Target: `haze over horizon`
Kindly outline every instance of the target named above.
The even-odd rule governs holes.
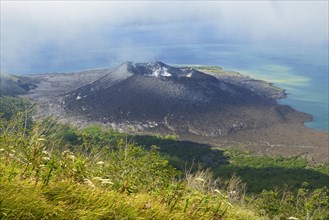
[[[251,45],[258,47],[262,45],[279,45],[283,47],[328,47],[328,1],[257,1],[253,2],[231,1],[167,1],[154,2],[148,1],[51,1],[1,1],[1,72],[18,73],[44,72],[44,66],[48,66],[48,71],[60,71],[71,68],[84,69],[83,63],[95,59],[102,59],[102,64],[107,63],[113,66],[128,60],[142,62],[159,59],[164,52],[163,48],[179,45],[191,46],[200,44]],[[80,62],[81,66],[68,67],[76,60]]]

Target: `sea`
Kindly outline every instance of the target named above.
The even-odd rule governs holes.
[[[313,121],[304,123],[306,127],[324,131],[329,131],[328,94],[328,86],[329,82],[328,75],[328,47],[297,46],[263,45],[255,44],[206,43],[199,44],[178,44],[146,46],[131,47],[122,49],[128,56],[118,56],[118,52],[121,48],[114,48],[106,47],[90,51],[86,51],[84,56],[79,57],[68,57],[65,61],[53,63],[50,66],[48,61],[52,59],[51,55],[35,55],[35,60],[39,60],[29,69],[29,73],[52,72],[67,72],[93,68],[112,67],[126,61],[148,62],[154,60],[159,60],[168,64],[209,65],[221,66],[225,70],[229,70],[236,71],[256,79],[264,80],[286,90],[288,97],[285,99],[278,100],[278,103],[292,106],[296,110],[311,114],[313,117]],[[137,56],[129,56],[129,51],[135,53],[138,52]]]

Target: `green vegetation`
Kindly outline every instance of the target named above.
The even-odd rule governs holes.
[[[190,67],[195,68],[201,70],[216,71],[220,72],[223,71],[222,67],[218,66],[192,66]]]
[[[12,111],[11,117],[0,117],[0,219],[7,219],[287,219],[291,217],[302,219],[329,219],[329,193],[327,189],[329,174],[327,165],[310,167],[305,160],[296,157],[290,158],[256,156],[235,149],[226,151],[212,149],[206,145],[180,141],[175,137],[132,136],[104,129],[95,125],[80,130],[67,125],[60,124],[49,118],[39,122],[33,122],[30,127],[25,126],[27,114],[20,113],[21,109],[17,108],[18,112]]]
[[[7,120],[11,119],[14,115],[18,113],[22,113],[29,117],[28,120],[32,119],[31,118],[31,113],[33,109],[33,105],[29,100],[21,98],[16,97],[4,96],[0,96],[0,115],[1,117],[5,117]]]
[[[193,66],[191,67],[200,71],[210,72],[211,73],[221,76],[238,77],[243,77],[247,78],[247,76],[244,76],[237,72],[233,71],[226,71],[221,68],[222,67],[216,66]]]
[[[287,158],[276,156],[277,157],[261,156],[252,156],[250,152],[246,152],[236,149],[232,149],[225,152],[225,156],[229,159],[229,163],[218,167],[214,170],[215,176],[219,176],[228,179],[234,174],[240,177],[248,186],[248,192],[259,193],[263,190],[273,190],[285,188],[289,188],[291,190],[296,191],[302,186],[304,182],[308,182],[308,188],[313,189],[324,187],[329,187],[329,165],[318,165],[315,167],[309,166],[307,160],[297,157],[291,157]]]
[[[180,141],[173,137],[169,136],[162,137],[160,136],[136,136],[132,138],[137,144],[146,147],[144,148],[149,148],[149,146],[155,145],[159,147],[159,151],[176,169],[182,170],[187,167],[192,167],[192,170],[195,170],[199,168],[214,168],[221,164],[227,163],[226,158],[223,154],[223,151],[217,150],[212,150],[210,146],[208,145],[190,142],[188,141]]]

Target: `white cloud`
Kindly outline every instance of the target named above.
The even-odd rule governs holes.
[[[148,51],[146,46],[163,44],[202,43],[212,41],[221,42],[227,40],[232,42],[263,43],[275,43],[303,45],[319,45],[328,43],[328,1],[322,1],[199,1],[162,1],[158,2],[144,1],[1,1],[1,69],[10,71],[25,72],[37,63],[42,53],[46,51],[49,56],[49,65],[57,65],[75,57],[79,57],[83,60],[89,58],[87,52],[103,49],[108,51],[109,56],[103,59],[118,62],[128,60],[143,60],[155,58],[160,51]]]

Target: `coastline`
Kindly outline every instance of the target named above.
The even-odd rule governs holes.
[[[298,109],[298,106],[294,106],[292,102],[293,99],[291,97],[287,90],[284,86],[278,85],[278,83],[272,82],[267,81],[267,80],[255,78],[253,76],[249,75],[236,71],[227,71],[223,70],[223,68],[219,66],[214,66],[194,65],[190,65],[195,68],[205,72],[214,76],[222,76],[219,78],[222,78],[226,76],[231,76],[233,75],[237,77],[245,78],[245,80],[252,80],[262,82],[266,85],[270,86],[273,89],[278,91],[277,95],[275,98],[277,104],[280,105],[286,105],[297,111],[306,114],[310,118],[302,121],[301,120],[301,124],[306,128],[313,129],[317,131],[325,132],[329,133],[329,127],[325,128],[321,127],[316,127],[305,125],[305,123],[307,123],[314,122],[315,118],[314,115],[308,112]],[[279,103],[282,101],[284,103]]]

